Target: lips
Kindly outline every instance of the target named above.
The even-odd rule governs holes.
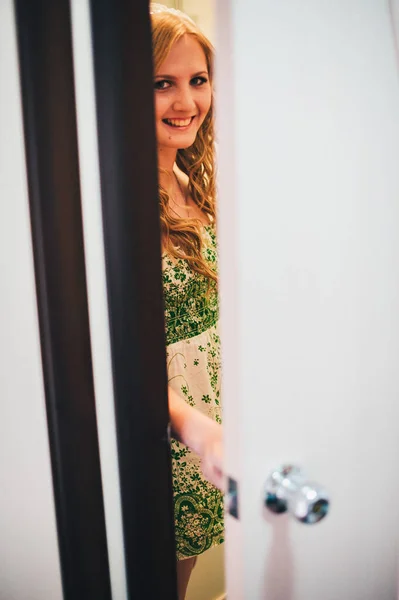
[[[163,119],[163,122],[168,125],[177,129],[182,128],[186,128],[191,125],[192,122],[195,117],[193,117],[195,116],[184,119]]]

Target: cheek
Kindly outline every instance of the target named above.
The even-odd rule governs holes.
[[[209,94],[204,95],[201,99],[200,103],[199,104],[201,112],[201,124],[202,124],[211,107],[212,101],[212,95],[210,91]]]
[[[154,102],[155,118],[157,122],[162,119],[165,113],[169,103],[167,98],[165,95],[163,96],[156,94],[155,93]]]
[[[201,108],[205,118],[206,115],[209,111],[211,107],[212,99],[212,93],[210,89],[209,92],[206,93],[202,99],[202,104]]]

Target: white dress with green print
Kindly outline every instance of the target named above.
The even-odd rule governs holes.
[[[217,286],[206,278],[192,270],[186,260],[173,258],[167,254],[163,254],[163,279],[167,348],[168,384],[189,404],[216,421],[221,423],[220,382],[221,371],[220,358],[220,341],[218,327],[219,308]],[[224,541],[223,508],[222,494],[202,476],[199,457],[184,445],[173,439],[171,445],[176,546],[177,558],[182,559],[195,556]],[[203,227],[204,256],[211,267],[217,273],[217,251],[214,225]]]

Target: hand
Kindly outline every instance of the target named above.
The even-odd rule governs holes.
[[[169,410],[173,436],[193,450],[201,459],[202,472],[205,478],[222,491],[226,492],[226,480],[223,470],[223,445],[222,426],[193,407],[189,406],[172,388],[169,388]]]
[[[226,484],[223,466],[223,441],[222,426],[208,418],[202,425],[203,429],[202,450],[200,454],[202,470],[204,477],[223,492],[226,493]]]

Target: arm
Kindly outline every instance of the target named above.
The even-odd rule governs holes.
[[[168,388],[169,408],[172,432],[173,437],[182,442],[199,455],[204,476],[214,485],[223,491],[225,487],[225,480],[223,472],[223,451],[222,426],[189,405],[170,387]]]

